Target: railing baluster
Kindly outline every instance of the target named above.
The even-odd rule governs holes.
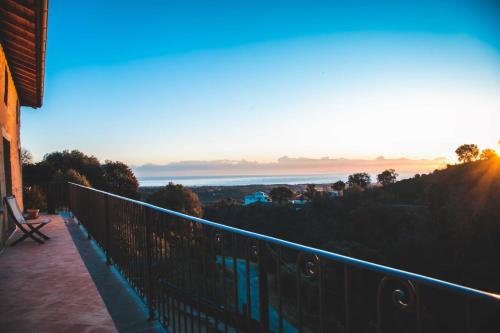
[[[349,333],[350,331],[350,322],[351,318],[350,314],[351,300],[350,290],[351,286],[351,274],[350,269],[348,265],[344,265],[344,288],[345,300],[344,304],[345,308],[345,333]]]
[[[321,259],[317,258],[317,269],[318,269],[317,273],[318,277],[319,309],[319,331],[323,333],[325,332],[325,328],[324,307],[324,291],[325,293],[324,287],[323,270],[322,263]]]
[[[227,298],[226,277],[226,258],[224,249],[224,245],[225,235],[223,234],[219,234],[221,235],[220,244],[221,254],[220,254],[222,262],[222,282],[223,296],[224,318],[224,332],[227,333],[228,331],[228,324],[227,326],[228,318],[228,307]]]
[[[238,286],[238,269],[237,244],[236,235],[232,233],[231,242],[232,253],[233,273],[233,294],[234,312],[233,321],[235,325],[236,332],[239,332],[239,309]]]
[[[268,282],[266,257],[266,245],[264,241],[258,241],[258,266],[259,296],[260,322],[261,332],[267,332],[269,328],[269,314],[268,291]]]
[[[298,332],[301,333],[302,331],[302,296],[301,271],[300,269],[302,256],[300,252],[297,257],[296,264],[296,284],[297,302],[297,306],[298,320],[297,318],[298,326]]]
[[[154,281],[155,279],[153,275],[152,250],[152,234],[150,210],[146,209],[143,215],[145,227],[146,248],[147,264],[147,269],[148,281],[147,286],[148,294],[147,299],[148,297],[149,320],[153,320],[155,317],[154,300],[153,302],[154,294]]]
[[[249,256],[251,256],[251,252],[253,248],[249,246],[250,243],[248,238],[245,245],[246,275],[246,305],[247,327],[247,332],[251,332],[252,330],[252,320],[251,316],[252,314],[251,307],[252,309],[251,292],[251,287],[250,283],[251,283],[250,279],[251,275],[250,270],[250,260]]]
[[[283,316],[282,295],[282,291],[281,270],[282,250],[281,246],[278,246],[277,251],[277,256],[276,263],[277,261],[276,274],[277,289],[278,297],[278,327],[279,333],[283,333]]]
[[[111,266],[111,234],[109,216],[109,200],[108,196],[104,196],[104,210],[105,232],[105,240],[106,238],[105,244],[106,264]]]

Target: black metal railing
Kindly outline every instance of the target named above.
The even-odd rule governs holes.
[[[71,211],[106,254],[108,263],[113,263],[148,306],[151,318],[157,318],[169,331],[176,332],[427,332],[497,332],[500,326],[500,296],[466,287],[266,236],[201,219],[79,185],[69,184],[69,200]]]

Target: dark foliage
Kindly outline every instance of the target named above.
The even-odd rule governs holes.
[[[31,187],[25,187],[23,193],[23,197],[24,207],[27,209],[39,209],[43,211],[47,209],[47,200],[45,195],[39,187],[35,185]]]
[[[198,197],[193,191],[179,184],[168,183],[169,184],[161,188],[150,196],[147,200],[150,203],[154,205],[172,210],[194,216],[200,217],[202,214],[202,207]]]
[[[370,176],[366,173],[355,173],[353,174],[348,176],[348,183],[350,187],[358,186],[362,188],[367,188],[369,184],[370,186],[371,180]]]
[[[391,184],[395,183],[397,179],[398,175],[395,171],[394,169],[388,169],[377,175],[377,181],[381,184],[385,186]]]
[[[139,184],[137,179],[132,171],[129,166],[121,162],[115,161],[117,162],[109,161],[107,160],[102,166],[104,181],[103,189],[106,191],[123,196],[136,199],[138,198],[138,190]]]
[[[64,172],[70,169],[74,170],[86,177],[92,186],[98,188],[102,188],[103,184],[103,172],[99,160],[93,156],[89,156],[77,150],[68,151],[67,149],[61,152],[55,152],[45,155],[41,163],[49,168],[54,173],[58,170]]]
[[[46,154],[41,162],[33,163],[29,157],[30,155],[28,151],[23,151],[23,184],[27,187],[38,186],[47,197],[48,201],[49,211],[52,212],[62,205],[66,205],[67,183],[69,181],[87,186],[91,186],[95,188],[108,191],[115,194],[133,198],[138,198],[138,183],[131,169],[126,165],[120,162],[115,162],[107,161],[102,166],[96,157],[87,155],[77,150],[70,151],[64,150],[65,151]]]
[[[269,194],[273,202],[282,203],[280,204],[287,203],[292,199],[293,199],[295,195],[294,192],[287,187],[283,186],[279,186],[272,189]]]
[[[480,152],[478,146],[475,144],[464,144],[460,146],[455,150],[455,152],[460,162],[466,163],[474,161],[478,158]]]
[[[346,183],[342,181],[338,181],[336,182],[332,185],[332,189],[335,191],[344,191],[346,186]]]

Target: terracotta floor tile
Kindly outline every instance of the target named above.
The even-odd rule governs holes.
[[[0,327],[2,332],[57,332],[86,333],[117,332],[116,328],[96,287],[86,268],[62,218],[58,216],[49,216],[52,220],[50,224],[45,227],[44,231],[51,239],[41,246],[31,240],[27,240],[13,247],[8,246],[0,256]],[[16,239],[22,235],[17,232],[12,238]]]

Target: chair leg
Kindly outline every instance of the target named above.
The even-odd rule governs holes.
[[[46,240],[48,240],[51,238],[47,236],[40,231],[38,230],[41,229],[44,225],[45,227],[45,224],[41,224],[36,227],[31,226],[33,225],[28,225],[29,228],[36,234]]]
[[[33,231],[25,231],[25,234],[21,237],[15,241],[11,244],[9,245],[14,246],[19,243],[25,240],[25,239],[29,237],[39,243],[39,244],[43,244],[44,242],[44,241],[40,239],[33,235]]]

